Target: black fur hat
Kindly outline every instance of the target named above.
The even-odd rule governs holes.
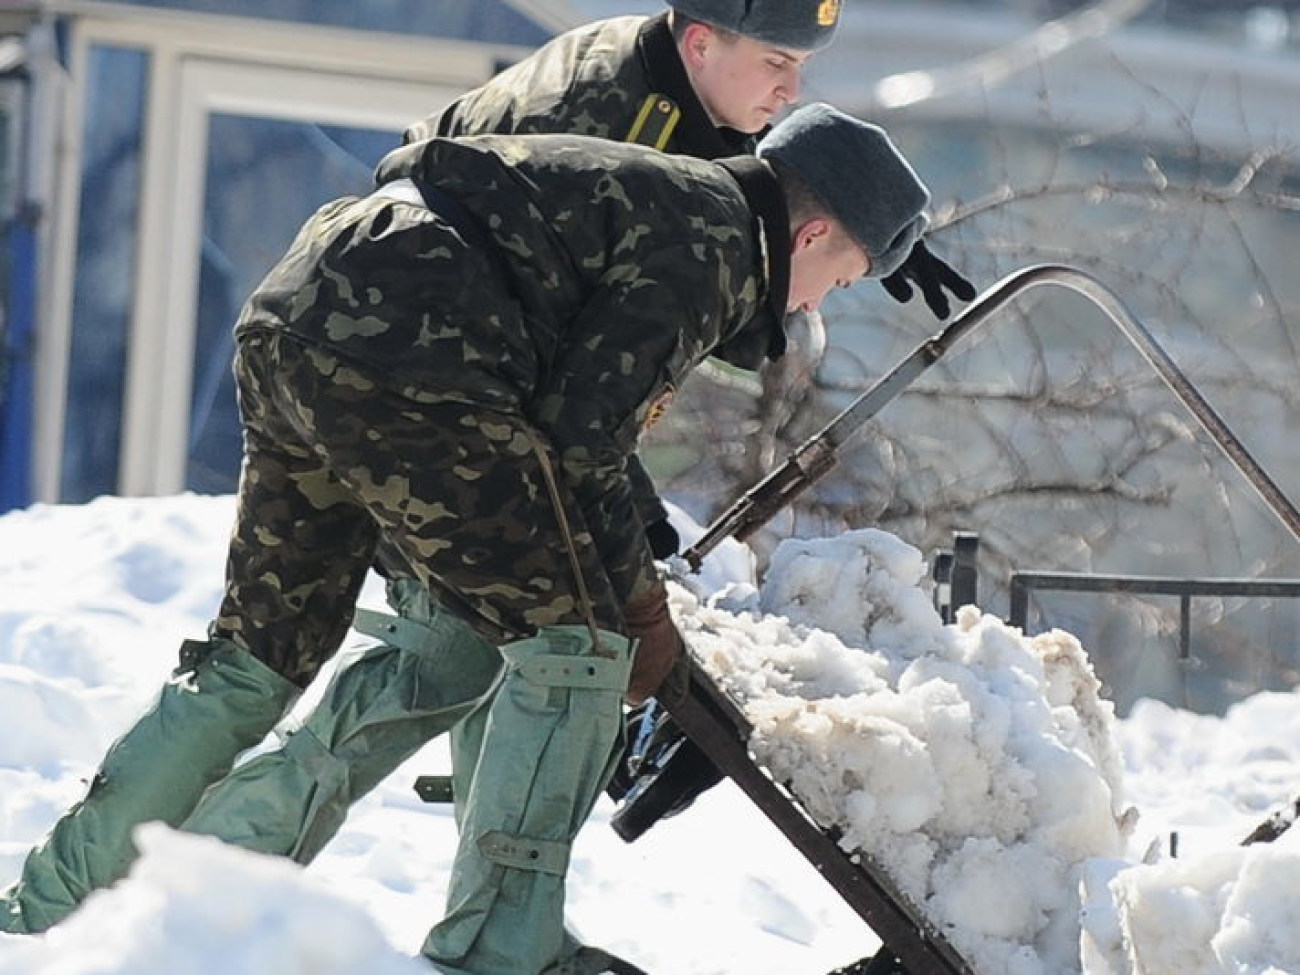
[[[813,103],[797,109],[773,128],[756,148],[760,158],[772,158],[797,171],[820,200],[865,250],[872,261],[868,277],[885,277],[897,270],[929,225],[924,210],[930,202],[930,192],[884,131],[825,104]]]
[[[669,6],[687,17],[741,35],[779,46],[806,51],[821,48],[830,43],[839,20],[841,0],[667,0]]]

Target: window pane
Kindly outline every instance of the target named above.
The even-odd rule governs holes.
[[[231,366],[233,350],[232,327],[242,303],[290,243],[300,226],[319,205],[338,196],[369,192],[374,165],[401,140],[398,132],[337,127],[214,113],[209,134],[191,421],[185,487],[201,492],[228,492],[236,486],[241,444]]]
[[[528,46],[538,46],[550,37],[549,32],[503,0],[384,0],[380,2],[359,3],[355,0],[126,0],[128,5],[217,14],[231,16],[416,35],[422,35]]]
[[[20,164],[26,87],[21,79],[0,76],[0,512],[25,505],[29,500],[29,463],[31,415],[31,370],[35,240],[35,213],[20,204]]]
[[[148,61],[144,52],[95,45],[89,51],[81,198],[78,226],[76,275],[73,287],[71,351],[60,500],[78,503],[116,490],[120,446],[127,339],[136,263],[143,118]]]

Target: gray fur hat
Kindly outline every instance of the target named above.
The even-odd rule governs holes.
[[[815,50],[830,43],[838,23],[842,0],[667,0],[669,6],[683,15],[710,25],[767,43],[805,51]]]
[[[883,130],[823,104],[814,103],[801,107],[777,124],[758,144],[757,155],[779,161],[799,173],[822,202],[872,258],[868,277],[885,277],[897,270],[929,225],[924,211],[930,201],[929,191]]]

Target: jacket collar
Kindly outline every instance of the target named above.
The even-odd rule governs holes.
[[[650,90],[671,97],[682,114],[670,144],[671,150],[710,160],[752,152],[752,138],[727,127],[718,127],[712,121],[690,82],[668,22],[667,11],[646,19],[639,30],[636,45]]]
[[[791,245],[789,219],[785,196],[778,179],[770,167],[760,159],[746,155],[717,161],[737,181],[756,219],[767,279],[765,310],[769,329],[766,357],[775,360],[783,354],[787,345],[784,323],[789,295],[791,264]]]

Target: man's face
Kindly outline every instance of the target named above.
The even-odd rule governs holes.
[[[697,95],[714,122],[750,134],[761,131],[786,106],[796,101],[800,92],[802,69],[812,53],[772,45],[746,37],[723,33],[705,25],[693,24],[684,33],[682,39],[683,59]]]
[[[864,276],[870,269],[870,261],[865,251],[835,224],[823,218],[813,218],[795,228],[792,238],[791,270],[787,312],[799,310],[809,312],[816,310],[833,287],[848,287]]]

